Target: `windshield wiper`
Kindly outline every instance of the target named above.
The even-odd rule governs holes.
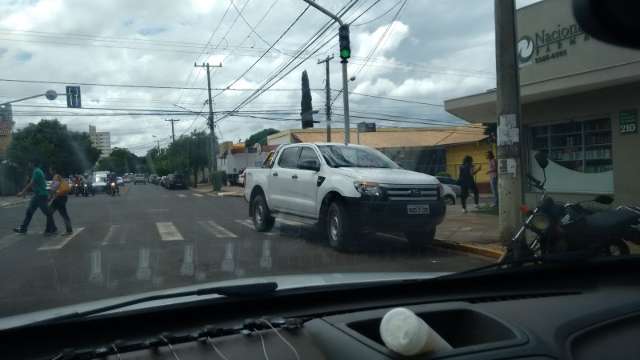
[[[220,295],[227,297],[234,298],[253,297],[266,295],[274,293],[278,287],[277,282],[263,282],[261,283],[255,283],[239,285],[200,288],[194,290],[182,291],[164,294],[145,296],[84,311],[78,311],[56,316],[24,325],[25,327],[30,326],[47,324],[51,324],[64,321],[80,319],[107,312],[128,307],[133,305],[160,300],[193,296]]]

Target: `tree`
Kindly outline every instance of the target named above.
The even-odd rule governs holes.
[[[153,172],[161,176],[171,173],[176,172],[184,174],[193,174],[194,184],[197,184],[197,178],[198,171],[203,169],[208,166],[209,158],[208,154],[209,144],[209,136],[203,131],[195,131],[190,134],[181,136],[172,143],[165,149],[160,149],[154,148],[148,151],[145,157],[146,166]]]
[[[279,132],[278,130],[272,128],[268,128],[257,132],[251,135],[245,142],[245,147],[249,148],[250,147],[257,143],[261,144],[262,145],[266,145],[267,143],[267,138],[268,136]]]
[[[111,171],[120,174],[143,171],[146,166],[143,159],[141,159],[125,148],[114,148],[109,156],[101,159],[98,163],[97,168],[98,170]]]
[[[488,135],[488,141],[491,143],[496,143],[497,137],[497,123],[493,122],[495,123],[482,123],[485,127],[484,132],[485,135]]]
[[[48,120],[42,120],[36,124],[31,124],[15,133],[8,151],[8,159],[20,167],[25,169],[29,162],[39,162],[46,166],[54,167],[57,172],[66,175],[82,173],[92,168],[99,157],[100,151],[92,145],[88,134],[70,131],[56,119]]]
[[[305,69],[302,73],[302,80],[301,78],[302,86],[301,108],[301,112],[302,128],[313,128],[313,117],[312,98],[309,83],[309,77]]]

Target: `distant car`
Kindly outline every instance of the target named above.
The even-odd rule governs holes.
[[[453,178],[445,176],[437,176],[437,178],[442,184],[447,185],[452,189],[456,196],[456,197],[460,197],[461,189],[460,185],[459,185],[457,180]]]
[[[165,181],[166,183],[165,187],[169,189],[185,189],[187,188],[186,183],[183,176],[180,174],[169,174],[166,179]]]
[[[134,177],[134,184],[143,183],[141,184],[146,184],[147,182],[147,180],[144,174],[135,174]]]
[[[159,181],[159,185],[163,186],[161,187],[166,187],[166,184],[167,176],[162,176]]]
[[[125,184],[124,181],[123,177],[117,177],[116,180],[118,186],[123,186]]]

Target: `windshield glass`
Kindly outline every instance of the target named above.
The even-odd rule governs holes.
[[[295,286],[333,281],[439,276],[506,261],[564,256],[635,256],[640,250],[638,157],[640,146],[640,50],[609,45],[584,32],[572,14],[572,0],[515,0],[515,27],[496,18],[495,1],[461,0],[218,0],[152,1],[0,0],[0,322],[8,316],[155,291],[265,279]],[[348,30],[330,17],[326,12],[337,15]]]
[[[322,145],[318,147],[328,165],[332,167],[351,167],[374,168],[395,168],[399,167],[395,163],[378,151],[368,148],[338,145]]]

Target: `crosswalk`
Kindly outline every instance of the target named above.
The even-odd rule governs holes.
[[[11,233],[4,235],[0,234],[0,254],[21,242],[21,238],[30,240],[24,243],[34,244],[36,250],[42,252],[49,252],[62,250],[75,242],[82,243],[89,241],[93,244],[97,243],[102,247],[124,245],[130,242],[135,242],[139,238],[130,236],[134,231],[145,234],[145,239],[155,240],[162,243],[185,242],[193,242],[194,240],[223,239],[231,240],[238,239],[240,231],[245,228],[255,231],[252,220],[248,218],[231,220],[223,225],[214,220],[194,220],[192,224],[181,222],[177,224],[170,221],[165,221],[141,224],[114,224],[107,226],[90,225],[75,227],[73,233],[68,235],[64,234],[46,238],[42,234],[42,229],[30,228],[27,235]],[[283,225],[289,227],[295,226],[300,227],[305,225],[290,220],[276,219],[276,224],[273,230],[259,234],[270,237],[279,235],[283,233]],[[140,228],[144,226],[151,226],[148,231]],[[199,232],[193,227],[201,229]],[[246,229],[243,233],[246,237]]]

